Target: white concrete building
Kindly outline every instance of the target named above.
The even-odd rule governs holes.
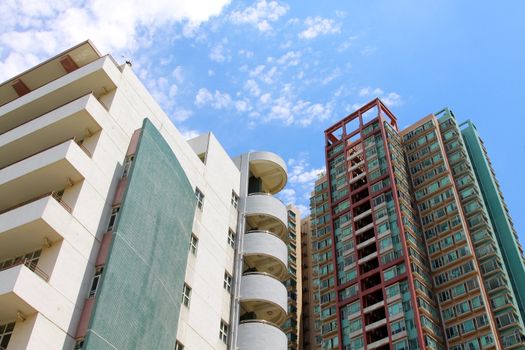
[[[287,348],[287,336],[278,328],[286,318],[287,292],[283,282],[288,277],[287,208],[274,195],[286,185],[286,163],[274,153],[250,152],[232,160],[211,132],[186,141],[126,64],[118,65],[110,55],[101,55],[88,40],[0,85],[0,349],[266,349],[283,350]]]

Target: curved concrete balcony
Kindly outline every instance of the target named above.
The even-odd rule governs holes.
[[[240,302],[243,315],[250,315],[251,319],[263,320],[280,325],[285,321],[287,313],[287,290],[283,283],[268,274],[256,272],[246,273],[242,276],[241,281]]]
[[[287,169],[285,161],[275,154],[270,152],[252,152],[249,157],[250,171],[256,177],[261,179],[263,189],[272,194],[279,192],[286,185],[287,179]]]
[[[248,230],[263,230],[270,231],[276,234],[284,240],[287,238],[287,226],[288,214],[286,206],[278,199],[266,193],[251,193],[246,199],[246,217],[248,228]]]
[[[241,350],[284,350],[288,349],[287,338],[284,332],[276,326],[270,323],[256,320],[252,320],[248,321],[241,321],[238,335],[237,348]]]
[[[89,135],[97,132],[102,129],[101,122],[97,119],[102,119],[107,113],[98,100],[91,93],[74,100],[58,108],[35,118],[16,128],[6,132],[0,135],[0,169],[19,160],[23,159],[44,149],[73,138],[80,140]]]
[[[4,168],[0,169],[0,212],[6,209],[20,204],[47,193],[65,188],[76,182],[83,180],[88,172],[89,158],[85,152],[72,140],[54,146],[8,166]]]
[[[272,275],[283,282],[288,276],[287,264],[288,256],[288,249],[286,244],[282,239],[271,232],[267,231],[250,231],[245,234],[243,247],[244,261],[244,265],[248,268],[254,268],[258,271],[267,273]]]

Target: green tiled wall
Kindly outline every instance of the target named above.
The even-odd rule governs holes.
[[[188,244],[191,233],[196,201],[194,191],[178,161],[168,145],[150,121],[145,119],[133,166],[130,172],[128,185],[113,234],[113,242],[97,294],[95,307],[84,345],[84,349],[167,349],[174,350],[188,250]]]

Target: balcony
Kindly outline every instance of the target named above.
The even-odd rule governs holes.
[[[250,152],[249,157],[250,171],[253,176],[261,180],[262,184],[261,190],[269,193],[274,194],[283,189],[287,181],[287,170],[286,163],[280,157],[273,153],[269,152]]]
[[[115,89],[121,73],[113,60],[110,56],[105,56],[98,59],[31,91],[26,94],[0,106],[0,134],[4,133],[35,118],[35,117],[64,105],[65,102],[70,101],[85,95],[91,93],[97,98]]]
[[[248,231],[244,237],[243,251],[244,255],[244,264],[249,268],[254,268],[258,271],[270,274],[281,281],[287,280],[288,276],[287,264],[288,256],[288,249],[283,240],[274,234],[268,231]]]
[[[239,326],[239,331],[237,344],[237,348],[241,350],[266,350],[270,349],[275,350],[284,350],[288,349],[286,334],[276,326],[270,323],[261,321],[252,320],[250,321],[242,321]]]
[[[287,224],[288,216],[286,206],[278,199],[266,193],[250,193],[246,200],[246,219],[249,230],[263,230],[270,231],[278,235],[281,239],[286,240],[287,238]]]
[[[0,214],[0,261],[8,257],[22,254],[40,246],[46,245],[50,245],[63,239],[67,239],[74,244],[77,249],[87,255],[91,251],[92,237],[88,231],[80,224],[71,218],[73,217],[68,210],[67,204],[59,202],[50,194],[46,195],[32,200],[25,204],[4,212]]]
[[[0,135],[0,169],[19,160],[72,138],[80,140],[101,130],[101,125],[95,116],[106,115],[106,111],[91,93],[72,101],[54,110],[37,117],[18,127]]]
[[[389,340],[388,336],[384,338],[367,345],[367,349],[374,349],[380,347],[384,345],[389,344]]]
[[[74,310],[74,304],[53,288],[38,274],[30,270],[27,266],[20,264],[0,272],[0,323],[26,317],[31,314],[38,312],[43,314],[56,325],[64,330],[68,329],[72,314]]]
[[[268,274],[255,272],[253,273],[246,273],[242,276],[241,281],[240,302],[245,318],[263,320],[280,325],[285,321],[287,313],[287,290],[283,283]]]
[[[84,175],[87,171],[87,165],[89,158],[73,140],[70,140],[55,146],[10,165],[0,170],[0,212],[47,193],[65,188],[84,179]]]

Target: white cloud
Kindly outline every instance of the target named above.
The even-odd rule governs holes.
[[[281,197],[282,200],[287,199],[286,203],[293,203],[300,210],[303,217],[309,215],[309,209],[308,205],[311,191],[313,190],[315,181],[318,179],[320,173],[323,173],[325,170],[323,166],[316,167],[310,165],[308,160],[309,156],[307,152],[301,152],[296,158],[292,158],[287,161],[288,169],[288,185],[281,193],[285,192]]]
[[[244,87],[248,92],[254,96],[259,96],[261,93],[260,87],[259,86],[255,80],[250,79],[248,80],[247,80],[244,86]]]
[[[213,97],[211,93],[205,88],[200,88],[197,93],[196,97],[195,98],[195,104],[200,107],[205,105],[212,101]]]
[[[367,46],[361,50],[360,53],[364,56],[369,56],[376,52],[377,50],[377,48],[373,46]]]
[[[192,116],[193,112],[190,110],[182,108],[179,108],[174,111],[172,115],[174,117],[172,117],[175,121],[180,122],[184,121],[188,119]]]
[[[211,51],[209,55],[209,58],[213,61],[221,63],[226,62],[231,60],[231,55],[229,54],[229,50],[224,47],[223,43],[220,43],[212,47]]]
[[[358,90],[358,96],[370,99],[375,98],[380,98],[385,105],[389,107],[394,107],[403,105],[403,101],[401,97],[398,93],[394,92],[385,93],[383,89],[379,88],[364,87]],[[354,110],[360,107],[362,105],[356,104],[353,105]]]
[[[248,58],[252,58],[254,56],[254,52],[249,50],[241,49],[238,52],[239,55]]]
[[[332,70],[332,72],[321,81],[322,85],[325,85],[336,79],[342,75],[341,69],[340,68],[336,68]]]
[[[391,92],[381,98],[382,102],[389,107],[399,106],[403,104],[403,102],[400,95],[394,92]]]
[[[217,90],[216,89],[214,96],[214,102],[212,103],[212,107],[216,109],[220,109],[227,108],[231,105],[232,101],[230,95],[227,93],[223,93]]]
[[[250,104],[248,100],[237,100],[239,101],[235,101],[235,109],[239,112],[243,113],[251,110],[251,108]]]
[[[292,188],[286,188],[281,191],[280,191],[278,195],[282,202],[286,204],[292,204],[296,202],[296,191]]]
[[[280,4],[276,1],[259,0],[256,4],[247,7],[241,11],[233,11],[230,15],[231,21],[236,24],[250,24],[257,28],[260,32],[266,32],[272,29],[270,22],[275,22],[288,11],[289,7],[283,4]]]
[[[187,140],[197,137],[201,134],[198,130],[192,129],[180,128],[179,130],[186,141]]]
[[[222,92],[217,90],[212,94],[208,89],[204,88],[200,88],[197,93],[195,97],[194,103],[199,107],[209,106],[215,109],[223,109],[230,108],[233,104],[231,97],[228,93]]]
[[[141,0],[131,0],[119,5],[117,10],[108,10],[108,2],[104,0],[52,0],[43,2],[35,1],[12,1],[0,1],[0,45],[3,49],[0,53],[0,80],[10,77],[40,61],[88,38],[92,40],[102,53],[110,52],[116,57],[136,51],[140,48],[149,45],[152,33],[176,22],[190,22],[194,25],[207,21],[210,17],[218,15],[231,0],[161,0],[157,1]]]
[[[260,101],[261,103],[266,104],[270,102],[271,100],[271,95],[270,93],[266,93],[262,95],[261,94]]]
[[[304,22],[307,27],[308,28],[298,34],[300,38],[305,39],[313,39],[321,35],[340,33],[341,29],[341,24],[337,23],[333,20],[320,17],[316,16],[317,17],[307,17]]]
[[[168,96],[171,98],[173,98],[177,95],[178,89],[177,85],[173,84],[172,84],[169,89]]]
[[[181,66],[177,66],[173,69],[172,74],[172,75],[175,79],[177,83],[182,83],[184,79],[183,78],[183,69]]]
[[[290,66],[297,66],[300,62],[301,53],[300,52],[292,51],[288,51],[287,53],[280,57],[277,61],[278,64]]]

